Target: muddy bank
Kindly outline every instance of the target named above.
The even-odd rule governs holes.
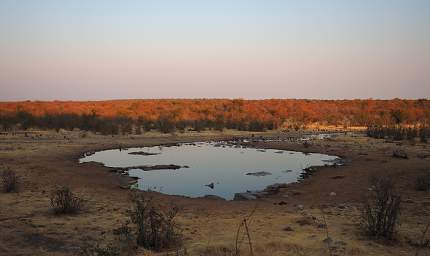
[[[430,192],[415,191],[414,186],[416,178],[430,170],[429,158],[417,157],[430,154],[430,146],[419,143],[413,145],[403,142],[402,149],[408,154],[408,159],[395,158],[391,155],[398,145],[360,136],[340,136],[330,140],[315,140],[305,147],[302,142],[275,141],[255,142],[257,147],[320,153],[343,156],[347,164],[339,167],[322,167],[302,182],[274,189],[277,193],[253,201],[234,201],[214,200],[210,197],[193,199],[176,196],[169,196],[154,192],[143,192],[161,204],[167,205],[173,202],[181,208],[177,219],[183,229],[185,245],[190,255],[202,255],[209,248],[229,250],[237,232],[237,228],[245,216],[254,211],[253,220],[250,230],[255,248],[261,254],[268,251],[269,255],[281,255],[285,253],[308,255],[327,255],[325,230],[319,227],[322,208],[333,241],[342,241],[341,249],[345,251],[344,255],[372,255],[403,256],[410,255],[415,249],[409,241],[415,241],[420,234],[422,225],[428,222],[430,214]],[[0,162],[16,171],[22,183],[20,193],[0,194],[0,230],[0,255],[75,255],[79,248],[86,243],[94,244],[103,239],[112,239],[112,230],[121,226],[127,218],[129,190],[118,188],[124,177],[99,164],[91,163],[79,164],[77,159],[85,152],[124,147],[149,146],[167,143],[189,142],[206,140],[229,139],[231,135],[223,136],[219,135],[187,138],[179,136],[159,137],[94,137],[80,138],[67,135],[72,139],[65,140],[53,133],[40,142],[22,136],[0,139]],[[372,175],[390,175],[397,178],[404,199],[402,221],[397,242],[391,245],[377,243],[362,236],[357,227],[362,197],[369,187],[368,180]],[[50,190],[65,184],[85,200],[85,208],[81,214],[74,216],[56,217],[51,215],[49,198]],[[55,245],[51,246],[43,241],[55,241]],[[430,252],[423,250],[422,255]]]

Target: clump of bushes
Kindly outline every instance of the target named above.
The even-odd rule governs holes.
[[[404,140],[406,139],[411,141],[415,141],[415,138],[419,138],[421,142],[426,143],[430,133],[430,126],[425,126],[405,127],[398,125],[393,126],[369,126],[367,129],[367,136],[375,138],[383,139],[384,138],[396,140]]]
[[[397,191],[394,183],[391,178],[383,177],[378,178],[372,178],[371,183],[371,188],[364,201],[361,217],[361,225],[367,235],[378,238],[382,238],[390,240],[393,239],[396,229],[399,224],[401,197]]]
[[[3,169],[2,176],[3,190],[5,193],[16,192],[18,189],[18,178],[14,170],[6,169],[4,171]]]
[[[430,189],[430,174],[426,174],[419,176],[416,178],[416,182],[415,186],[416,190],[421,191],[426,191]]]
[[[113,230],[114,240],[111,242],[102,244],[98,242],[95,246],[89,245],[84,246],[81,251],[81,256],[129,256],[136,255],[136,251],[137,247],[135,241],[134,236],[131,229],[128,225],[129,223],[127,222],[119,228]],[[102,241],[108,240],[104,237],[103,237]]]
[[[76,213],[80,211],[82,206],[82,199],[73,194],[71,190],[67,187],[64,187],[57,189],[52,192],[51,195],[50,202],[51,200],[51,206],[55,214],[71,214]]]
[[[175,221],[175,218],[179,210],[177,207],[170,207],[167,209],[162,209],[162,207],[157,205],[151,200],[146,198],[140,193],[132,194],[132,207],[129,211],[129,215],[132,223],[136,225],[136,243],[146,249],[158,251],[177,247],[181,245],[181,233],[179,227]]]

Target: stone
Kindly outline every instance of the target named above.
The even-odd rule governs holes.
[[[206,195],[202,197],[206,199],[216,200],[220,200],[225,201],[225,199],[219,196],[213,195]]]
[[[405,151],[401,149],[396,149],[392,151],[394,152],[393,153],[392,156],[396,158],[407,159],[408,159],[408,157]]]
[[[300,219],[295,222],[301,226],[310,225],[314,224],[313,223],[312,219],[307,217],[304,217]]]
[[[319,223],[317,226],[317,228],[322,229],[326,228],[326,225],[325,224]]]
[[[290,232],[295,231],[289,226],[287,226],[282,229],[285,231]]]
[[[265,176],[272,175],[272,173],[264,171],[259,171],[257,172],[252,172],[246,173],[246,175],[260,177]]]
[[[233,201],[234,200],[254,200],[258,198],[254,195],[250,193],[246,192],[244,193],[235,193]]]

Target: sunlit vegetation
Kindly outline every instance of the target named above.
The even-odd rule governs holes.
[[[107,135],[126,134],[141,134],[148,131],[155,130],[166,133],[175,132],[182,132],[187,130],[200,131],[208,129],[216,130],[231,129],[253,131],[263,131],[281,128],[298,130],[312,124],[317,124],[321,126],[334,125],[345,127],[358,126],[372,126],[385,127],[405,124],[422,126],[430,121],[430,100],[424,100],[315,100],[251,100],[203,99],[199,100],[129,100],[86,102],[39,102],[35,101],[0,103],[0,126],[2,130],[7,131],[18,129],[26,130],[31,128],[65,130],[79,129]]]

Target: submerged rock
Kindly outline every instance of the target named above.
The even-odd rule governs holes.
[[[245,174],[251,176],[256,176],[258,177],[272,175],[272,173],[264,171],[260,171],[256,172],[250,172]]]
[[[136,151],[138,152],[131,152],[127,154],[134,155],[139,155],[146,156],[157,155],[161,153],[153,153],[141,151]]]
[[[135,166],[122,168],[119,170],[124,171],[128,171],[132,169],[139,169],[144,171],[161,170],[174,170],[178,169],[183,168],[182,166],[171,164],[167,165],[161,165],[143,166]]]

